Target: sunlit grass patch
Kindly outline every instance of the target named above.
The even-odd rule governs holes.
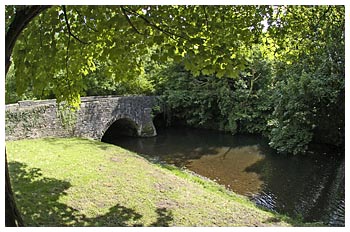
[[[48,139],[24,140],[6,143],[11,179],[17,203],[27,226],[34,226],[269,226],[273,225],[284,226],[295,225],[296,222],[285,217],[264,211],[256,207],[245,198],[228,191],[217,184],[171,166],[154,164],[136,154],[116,146],[90,140],[77,138],[55,139]]]

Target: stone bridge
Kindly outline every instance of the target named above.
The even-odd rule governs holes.
[[[94,139],[101,140],[106,131],[117,122],[129,129],[123,132],[132,135],[145,137],[156,136],[156,131],[152,119],[152,109],[159,104],[156,96],[107,96],[97,97],[82,97],[80,108],[73,116],[73,124],[63,126],[61,118],[62,114],[57,109],[56,100],[26,101],[21,101],[15,104],[6,105],[6,110],[5,114],[6,120],[5,128],[6,134],[6,140],[14,140],[26,138],[53,137],[62,137],[75,136]]]

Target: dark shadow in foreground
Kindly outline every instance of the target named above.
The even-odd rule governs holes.
[[[89,218],[77,210],[58,201],[60,197],[67,194],[66,192],[72,185],[67,181],[60,180],[53,178],[44,177],[39,168],[29,168],[26,164],[18,162],[9,162],[9,168],[12,185],[14,189],[15,198],[25,223],[25,226],[143,226],[145,225],[135,222],[143,217],[142,215],[131,209],[118,204],[110,208],[108,213],[94,218]],[[171,225],[173,220],[172,213],[163,208],[155,210],[158,215],[157,221],[151,224],[151,226],[167,226]]]

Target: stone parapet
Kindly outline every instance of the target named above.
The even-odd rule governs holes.
[[[133,121],[137,128],[138,136],[142,136],[147,137],[156,135],[156,131],[152,121],[152,108],[158,104],[157,96],[95,96],[91,97],[82,97],[80,108],[74,115],[74,124],[63,126],[61,118],[62,113],[58,112],[55,99],[50,100],[32,101],[21,101],[16,104],[6,105],[5,115],[6,119],[5,124],[6,140],[15,140],[27,138],[54,137],[62,137],[75,136],[95,139],[100,140],[105,132],[113,123],[119,119],[125,118]]]

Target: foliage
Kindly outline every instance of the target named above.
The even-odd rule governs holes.
[[[146,77],[144,72],[137,76],[129,80],[119,80],[117,76],[118,74],[112,78],[108,78],[105,73],[106,66],[101,64],[102,65],[97,65],[97,69],[93,72],[84,77],[83,81],[84,83],[82,94],[84,96],[92,96],[115,95],[142,94],[151,94],[153,90],[153,87],[151,83]]]
[[[12,65],[9,70],[6,77],[5,88],[5,103],[8,104],[18,102],[16,101],[20,100],[20,99],[14,91],[16,87],[15,86],[14,77],[15,79],[14,72],[14,66]]]
[[[5,88],[5,103],[8,104],[15,103],[21,100],[34,100],[37,98],[33,95],[32,86],[28,86],[26,91],[20,96],[17,95],[16,90],[15,68],[15,67],[16,66],[12,65],[9,70],[6,77]]]
[[[79,103],[79,97],[84,87],[84,77],[95,70],[97,61],[107,65],[104,70],[107,78],[122,80],[131,80],[142,73],[142,56],[147,54],[149,48],[158,45],[161,52],[153,54],[152,59],[166,61],[169,56],[175,60],[186,57],[185,66],[196,75],[200,73],[233,76],[237,76],[239,70],[243,68],[246,62],[245,55],[252,43],[257,43],[263,27],[261,22],[266,14],[272,11],[272,7],[262,6],[115,6],[53,6],[35,17],[21,34],[13,51],[13,60],[17,67],[16,82],[17,89],[19,94],[24,92],[28,85],[32,84],[36,95],[51,87],[56,97],[58,102],[65,100],[70,104],[77,107]],[[6,29],[10,25],[16,14],[16,6],[6,6]],[[63,76],[56,76],[61,72]]]
[[[294,75],[285,82],[284,81],[280,81],[276,87],[277,91],[274,95],[276,104],[273,114],[273,119],[270,124],[273,128],[269,136],[271,141],[270,145],[275,148],[280,152],[285,152],[292,151],[295,153],[305,152],[306,145],[312,140],[312,128],[313,126],[311,120],[312,114],[312,110],[308,104],[311,100],[307,94],[312,94],[312,89],[307,88],[309,80],[307,76],[303,75],[302,76]]]
[[[240,132],[245,133],[258,133],[266,136],[270,129],[267,124],[268,120],[270,120],[270,115],[273,110],[274,103],[272,98],[272,94],[274,90],[273,65],[273,61],[264,58],[257,46],[251,52],[249,57],[250,61],[245,70],[240,73],[240,80],[236,81],[237,85],[234,90],[233,95],[235,104],[232,110],[236,112],[240,127]]]
[[[218,78],[215,76],[205,76],[193,77],[189,72],[185,71],[181,64],[171,66],[158,73],[159,78],[164,81],[160,86],[164,97],[164,101],[172,110],[173,117],[185,119],[187,123],[193,126],[199,126],[209,128],[213,128],[234,133],[238,132],[251,133],[267,133],[267,128],[266,126],[269,114],[272,110],[271,90],[268,88],[271,83],[271,65],[266,60],[262,60],[261,54],[255,49],[258,53],[251,54],[252,58],[248,67],[240,74],[240,79],[233,79],[226,77]]]
[[[270,135],[271,146],[281,152],[303,153],[307,150],[308,144],[312,141],[333,144],[339,146],[344,144],[345,115],[344,104],[345,78],[344,7],[319,6],[319,8],[307,7],[289,7],[284,15],[289,23],[283,25],[282,30],[286,32],[288,36],[283,38],[284,44],[279,46],[286,48],[280,53],[281,57],[276,63],[276,90],[273,95],[275,106],[271,123],[273,128]],[[293,43],[297,47],[292,54],[290,48]],[[281,44],[282,40],[278,40],[277,44]]]
[[[97,64],[95,71],[88,74],[83,78],[83,84],[81,92],[81,96],[93,96],[116,95],[143,94],[150,95],[155,90],[151,81],[147,79],[148,76],[144,73],[130,80],[119,80],[116,77],[112,78],[108,78],[105,74],[104,70],[106,65]],[[12,65],[10,69],[6,79],[5,96],[5,100],[6,104],[15,103],[21,100],[51,99],[55,98],[53,86],[49,87],[45,87],[44,91],[40,93],[34,93],[31,83],[27,88],[21,95],[18,95],[16,91],[16,83],[14,69],[15,65]],[[56,76],[56,78],[63,79],[64,75],[61,71]]]

